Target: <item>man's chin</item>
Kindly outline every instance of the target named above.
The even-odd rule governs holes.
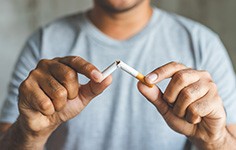
[[[104,2],[104,0],[97,0],[97,4],[101,6],[105,11],[112,13],[122,13],[127,12],[133,9],[142,3],[144,0],[136,0],[136,2],[135,3],[131,5],[132,4],[125,6],[116,6],[109,3]]]

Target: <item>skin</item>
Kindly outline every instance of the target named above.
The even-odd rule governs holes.
[[[1,149],[36,149],[42,149],[51,133],[62,123],[78,115],[89,103],[94,97],[100,94],[111,84],[112,80],[111,76],[102,81],[102,76],[100,71],[96,67],[80,57],[70,56],[71,57],[56,58],[49,60],[44,60],[40,61],[35,69],[31,71],[29,75],[19,88],[19,110],[20,114],[15,124],[1,123],[0,126],[1,135],[0,144]],[[154,105],[172,129],[177,132],[186,135],[189,139],[193,143],[201,149],[225,149],[229,150],[234,148],[236,144],[235,135],[236,137],[236,125],[226,125],[226,117],[221,98],[219,97],[216,86],[213,82],[209,73],[202,71],[193,70],[181,64],[173,62],[158,68],[145,77],[145,81],[151,84],[155,84],[167,78],[172,78],[166,90],[162,93],[157,86],[150,88],[138,82],[138,88],[143,95]],[[93,9],[88,14],[89,17],[93,24],[105,34],[117,40],[125,40],[131,37],[140,31],[148,22],[152,14],[152,10],[149,0],[95,0]],[[91,79],[87,84],[81,85],[77,77],[77,73],[82,74]],[[155,75],[158,75],[158,79],[152,80]]]
[[[2,131],[7,130],[0,143],[1,149],[43,149],[44,146],[48,138],[55,129],[62,123],[76,116],[87,106],[90,101],[108,87],[112,80],[111,76],[102,81],[103,78],[101,72],[93,65],[81,58],[82,57],[68,56],[70,57],[58,58],[50,60],[41,60],[35,69],[31,71],[28,77],[21,85],[19,89],[19,110],[20,114],[17,120],[7,131],[9,125],[5,126],[1,123]],[[91,80],[88,83],[84,85],[79,84],[77,73],[83,74]]]
[[[117,40],[124,40],[128,39],[136,34],[144,28],[148,22],[152,15],[152,8],[151,8],[148,0],[95,0],[95,5],[93,9],[88,13],[88,16],[94,25],[105,34],[112,38],[116,39]],[[105,6],[101,5],[102,2]],[[114,11],[109,11],[112,9]]]
[[[159,112],[163,117],[170,128],[177,132],[187,136],[191,142],[195,144],[199,149],[209,149],[220,150],[225,149],[229,150],[231,149],[235,149],[236,140],[235,137],[235,125],[226,125],[226,114],[223,105],[223,103],[218,93],[216,84],[213,81],[210,74],[206,71],[202,71],[190,69],[183,65],[175,62],[172,62],[158,68],[149,74],[145,77],[145,81],[150,84],[156,84],[167,78],[171,78],[171,80],[167,87],[165,91],[163,92],[156,86],[149,88],[141,83],[142,82],[138,83],[138,88],[143,95],[156,107]]]
[[[121,13],[127,12],[131,10],[139,5],[145,1],[143,0],[117,0],[119,1],[115,0],[95,0],[95,4],[96,2],[97,6],[102,7],[102,9],[110,13],[116,13],[114,14]]]

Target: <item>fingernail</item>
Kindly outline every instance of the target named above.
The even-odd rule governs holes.
[[[158,75],[154,73],[153,73],[151,74],[150,74],[146,76],[146,80],[150,83],[154,83],[158,78]]]
[[[103,76],[99,71],[95,70],[94,69],[91,73],[92,77],[97,81],[100,81],[101,80]]]

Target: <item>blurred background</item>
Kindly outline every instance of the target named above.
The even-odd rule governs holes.
[[[7,86],[17,58],[26,40],[31,33],[41,26],[61,16],[85,10],[92,6],[92,0],[22,0],[0,0],[0,109],[7,92]],[[211,28],[211,29],[219,34],[225,45],[236,68],[236,16],[235,18],[236,10],[236,0],[165,0],[153,0],[152,3],[165,10],[180,14],[197,21]]]

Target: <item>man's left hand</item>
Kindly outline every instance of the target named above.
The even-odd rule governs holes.
[[[223,145],[225,137],[227,133],[226,124],[226,114],[223,105],[222,101],[218,93],[216,84],[213,81],[210,74],[205,71],[199,71],[191,69],[179,63],[171,62],[155,70],[145,77],[145,81],[150,84],[156,84],[167,78],[171,78],[171,79],[165,91],[162,93],[160,89],[156,86],[150,88],[139,82],[138,87],[141,93],[156,107],[167,123],[173,130],[177,132],[185,135],[195,144],[200,148],[204,149],[207,148],[212,148],[216,149]]]

